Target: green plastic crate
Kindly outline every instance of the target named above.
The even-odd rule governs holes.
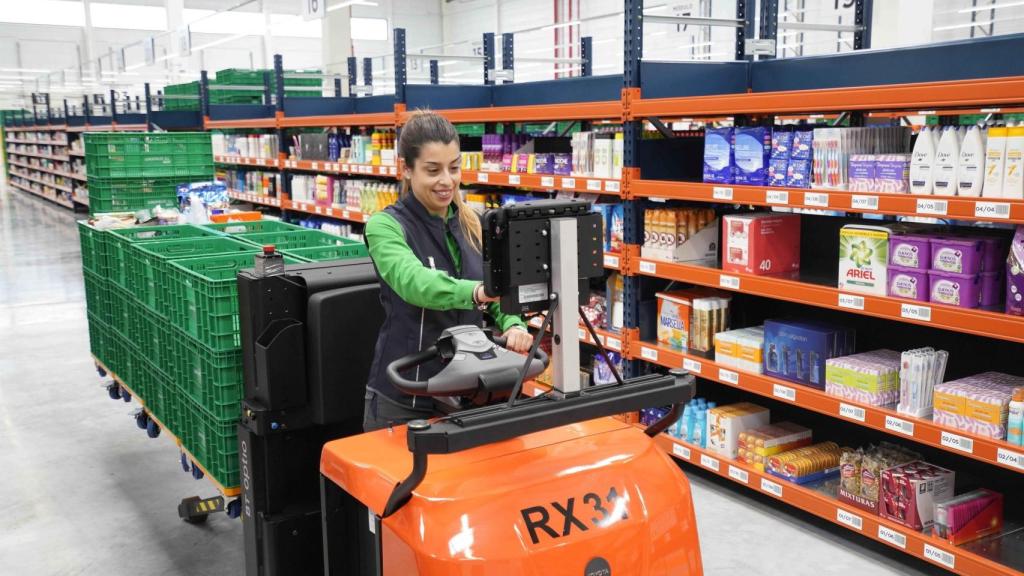
[[[170,261],[169,277],[171,289],[170,321],[208,348],[219,351],[240,347],[239,324],[239,312],[236,275],[240,270],[254,267],[254,254],[245,253]],[[286,265],[302,262],[294,258],[285,257]]]
[[[186,426],[180,427],[184,432],[176,434],[184,446],[195,459],[223,487],[237,487],[240,479],[240,466],[238,440],[237,419],[217,419],[188,398],[182,395],[183,411],[183,419],[187,422]]]
[[[128,291],[113,283],[110,290],[111,298],[111,315],[109,319],[109,324],[127,343],[131,335],[132,324],[131,315],[132,312],[131,307],[136,305],[134,298]]]
[[[90,343],[90,351],[93,356],[105,365],[108,364],[108,355],[105,340],[109,327],[96,315],[92,313],[87,313],[88,327],[88,331]]]
[[[304,230],[256,233],[239,235],[240,239],[258,246],[273,245],[279,250],[287,250],[299,248],[330,246],[343,246],[360,245],[356,241],[317,230],[305,229]]]
[[[186,177],[194,179],[210,179],[213,175],[213,165],[211,137],[209,133],[86,133],[84,137],[87,167],[90,176],[101,178],[137,178]]]
[[[127,341],[124,337],[120,335],[116,329],[109,329],[104,339],[106,350],[106,357],[102,360],[110,372],[123,380],[122,374],[126,368],[127,349],[128,347]]]
[[[202,237],[215,237],[219,235],[214,231],[191,225],[169,225],[167,226],[148,226],[109,230],[106,248],[106,257],[109,273],[109,278],[115,284],[127,289],[134,288],[129,282],[130,273],[129,268],[129,250],[132,243],[152,241]]]
[[[86,221],[78,221],[78,227],[80,239],[81,253],[82,263],[83,269],[99,274],[102,276],[106,274],[106,265],[104,247],[102,243],[103,231],[95,228]]]
[[[174,352],[178,366],[176,372],[175,383],[181,391],[217,419],[237,419],[240,415],[244,379],[243,374],[241,348],[218,351],[211,350],[179,330],[175,329]]]
[[[166,317],[168,313],[169,301],[166,288],[168,284],[167,273],[168,262],[177,259],[236,253],[256,252],[259,250],[250,244],[226,237],[194,237],[181,239],[141,242],[132,244],[128,254],[128,282],[137,298],[159,315]]]
[[[282,250],[283,255],[297,257],[316,262],[323,261],[340,260],[363,257],[368,257],[368,252],[367,247],[361,243],[355,242],[352,244],[337,246],[319,246]]]
[[[88,179],[88,183],[91,215],[112,212],[132,212],[142,209],[150,209],[156,206],[173,207],[178,206],[177,191],[178,185],[196,180],[208,180],[208,178],[169,177],[165,178],[120,179],[100,178],[90,175]]]
[[[306,229],[302,227],[277,220],[259,220],[255,221],[235,222],[224,223],[206,224],[201,227],[221,233],[232,235],[286,231],[300,231]]]
[[[112,314],[109,290],[109,282],[98,274],[87,269],[83,269],[83,278],[87,313],[94,316],[105,323],[110,321]]]

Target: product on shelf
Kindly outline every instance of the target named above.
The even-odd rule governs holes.
[[[1006,313],[1019,316],[1024,316],[1024,226],[1018,225],[1011,244],[1011,248],[1006,260]]]
[[[814,128],[813,133],[813,161],[809,180],[811,188],[875,192],[905,193],[908,189],[914,164],[909,152],[910,130],[905,127],[854,127],[850,128]]]
[[[1019,125],[1008,128],[1006,142],[1003,174],[1002,197],[1012,199],[1024,199],[1024,126]]]
[[[606,253],[621,253],[624,243],[624,205],[620,203],[599,203],[595,202],[593,205],[595,211],[602,214],[605,233],[604,249]]]
[[[960,154],[960,134],[957,126],[945,126],[939,139],[932,168],[932,176],[933,194],[946,196],[955,194],[957,185],[957,165]]]
[[[644,211],[644,242],[641,248],[641,257],[671,262],[690,263],[701,265],[713,265],[717,258],[717,249],[719,221],[712,209],[698,208],[667,208],[661,209],[649,208]]]
[[[888,274],[890,236],[906,228],[895,225],[874,225],[846,224],[840,231],[838,288],[842,290],[880,295],[886,295],[889,289]]]
[[[968,128],[961,146],[956,170],[957,176],[956,195],[968,197],[976,197],[981,196],[984,180],[985,147],[980,127],[975,125]]]
[[[711,451],[731,459],[736,459],[739,446],[739,437],[741,433],[747,430],[768,424],[770,420],[770,410],[752,403],[743,402],[709,409],[706,416],[707,426],[706,432],[707,438],[705,445]]]
[[[701,356],[712,357],[714,350],[715,334],[723,331],[728,327],[731,296],[709,288],[699,287],[656,294],[658,319],[657,337],[659,342],[673,348],[685,350]]]
[[[840,485],[837,491],[838,500],[877,515],[879,511],[880,483],[883,471],[899,465],[920,459],[920,455],[894,444],[883,442],[876,446],[855,449],[845,448],[840,458]]]
[[[800,238],[801,216],[794,214],[764,213],[726,215],[722,217],[722,242],[723,248],[722,267],[723,271],[731,271],[762,275],[774,275],[791,277],[798,274],[800,269]]]
[[[765,341],[765,374],[821,389],[825,388],[825,363],[828,359],[853,353],[855,346],[855,331],[823,322],[813,321],[767,320],[764,325]]]
[[[1011,401],[1008,406],[1008,420],[1007,443],[1019,446],[1024,445],[1024,387],[1020,387],[1014,390]]]
[[[685,405],[682,416],[675,423],[666,430],[669,434],[686,442],[703,448],[707,446],[707,439],[708,411],[716,407],[716,402],[708,402],[703,398],[698,398],[693,399]]]
[[[899,413],[921,418],[928,418],[932,416],[934,393],[935,386],[943,382],[948,358],[948,352],[943,350],[937,351],[929,347],[902,352],[900,360],[900,371],[899,375],[900,385],[897,409]]]
[[[827,394],[874,406],[889,406],[897,403],[900,389],[900,352],[882,349],[853,355],[831,358],[826,361],[826,383],[825,390]]]
[[[721,365],[733,367],[745,371],[759,374],[763,372],[764,330],[763,326],[757,326],[721,332],[714,335],[715,362]]]
[[[765,127],[736,127],[734,131],[734,180],[736,184],[759,185],[765,185],[769,183],[768,176],[769,157],[772,149],[772,129]]]
[[[921,461],[916,461],[883,470],[881,474],[879,506],[880,516],[900,523],[916,531],[927,530],[932,526],[937,502],[948,500],[954,496],[955,472]]]
[[[214,132],[211,136],[213,155],[230,155],[250,158],[273,159],[277,158],[279,150],[277,136],[273,134],[246,134],[239,135]]]
[[[735,182],[735,169],[733,141],[734,137],[734,128],[708,128],[705,132],[703,182],[730,184]]]
[[[815,444],[784,452],[768,457],[766,471],[770,474],[798,484],[813,482],[837,476],[839,472],[839,465],[842,449],[834,442],[829,441]]]
[[[955,545],[960,545],[984,537],[1002,532],[1003,526],[1003,494],[986,489],[978,489],[935,504],[934,521],[932,528],[933,535]]]
[[[767,458],[771,456],[806,446],[812,442],[812,431],[805,427],[789,422],[781,422],[749,429],[743,432],[739,436],[737,455],[740,461],[752,466],[761,473],[765,470]]]
[[[593,384],[597,385],[612,384],[617,382],[602,353],[593,355],[592,366]],[[613,351],[608,351],[608,355],[620,375],[624,370],[623,360],[621,354]]]
[[[1003,183],[1005,163],[1006,144],[1008,128],[1001,126],[993,126],[988,129],[987,135],[985,163],[985,171],[981,196],[998,198],[1003,196]]]
[[[934,403],[933,420],[938,424],[988,438],[1003,439],[1007,437],[1007,429],[1009,406],[1016,388],[1024,387],[1024,378],[995,372],[987,372],[965,378],[936,385],[934,389]]]

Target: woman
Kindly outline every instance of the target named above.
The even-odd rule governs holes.
[[[364,429],[368,431],[418,418],[430,417],[434,412],[432,399],[401,394],[388,380],[385,373],[387,365],[397,359],[432,345],[444,329],[458,325],[481,325],[483,310],[487,310],[507,340],[507,348],[520,353],[528,352],[532,339],[520,317],[500,313],[496,299],[486,295],[482,285],[481,226],[479,216],[465,204],[460,194],[461,160],[458,133],[449,121],[433,112],[418,112],[402,127],[397,151],[404,162],[403,191],[397,203],[372,216],[365,227],[366,243],[381,281],[381,297],[386,316],[378,337],[365,398]],[[424,380],[438,372],[442,366],[435,361],[417,368],[414,380]]]

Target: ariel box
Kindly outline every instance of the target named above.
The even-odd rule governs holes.
[[[905,229],[897,225],[871,225],[847,224],[840,231],[838,288],[841,290],[885,296],[889,288],[888,275],[890,236]]]

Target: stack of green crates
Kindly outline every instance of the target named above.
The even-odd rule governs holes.
[[[169,111],[195,111],[199,110],[199,81],[194,81],[186,83],[169,85],[164,88],[163,95],[163,109]]]
[[[271,81],[271,91],[276,92],[276,78],[271,70],[225,69],[217,72],[215,78],[209,81],[211,104],[261,104],[263,100],[264,72],[269,72]],[[319,77],[302,78],[289,78],[284,79],[286,97],[318,97],[322,95],[322,83]],[[257,87],[262,89],[217,89],[225,86],[234,86]],[[293,74],[295,71],[285,71],[285,74]]]
[[[84,137],[90,196],[90,213],[121,212],[150,208],[160,205],[170,207],[177,206],[177,185],[184,183],[212,180],[214,174],[211,138],[210,133],[86,133]]]

